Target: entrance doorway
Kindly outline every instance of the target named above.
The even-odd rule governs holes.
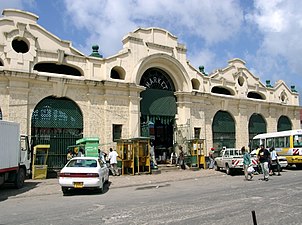
[[[33,112],[32,117],[31,133],[32,141],[32,147],[41,144],[49,144],[50,146],[47,165],[50,171],[57,171],[63,167],[66,163],[67,147],[75,144],[78,139],[82,138],[83,126],[83,117],[80,109],[75,102],[66,98],[47,97],[38,103]]]
[[[292,129],[292,125],[290,119],[286,116],[281,116],[278,120],[277,130],[278,132],[283,131],[290,130]]]
[[[252,143],[253,141],[253,137],[257,135],[257,134],[266,133],[267,131],[267,126],[265,120],[262,115],[255,113],[250,117],[248,126],[249,136],[249,144],[250,150],[253,145]]]
[[[216,149],[221,149],[222,147],[233,148],[235,147],[235,141],[236,143],[235,136],[235,123],[233,118],[228,112],[224,111],[219,111],[215,114],[212,125],[213,139],[213,147]]]
[[[176,105],[176,99],[174,95],[175,88],[173,83],[169,75],[164,71],[160,69],[156,68],[151,68],[146,71],[141,78],[140,85],[145,86],[146,90],[141,93],[142,100],[140,104],[141,112],[141,136],[150,137],[151,141],[154,146],[155,152],[155,156],[158,163],[166,163],[170,156],[173,150],[173,136],[175,120],[175,116],[177,108]]]

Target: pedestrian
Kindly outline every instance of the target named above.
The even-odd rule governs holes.
[[[180,149],[179,156],[179,164],[181,168],[181,169],[185,170],[185,158],[182,146],[179,146],[179,151]]]
[[[172,164],[176,164],[177,154],[174,152],[171,153],[170,163]]]
[[[71,160],[73,158],[72,153],[72,151],[70,150],[68,150],[67,157],[67,161]]]
[[[106,165],[106,153],[105,153],[99,149],[98,148],[98,153],[99,157],[104,164]]]
[[[79,153],[78,151],[77,157],[84,157],[85,156],[84,153],[84,149],[82,148],[80,148]]]
[[[271,147],[270,150],[271,162],[270,173],[268,174],[273,175],[275,175],[274,169],[277,169],[278,176],[282,175],[281,174],[280,172],[281,168],[279,167],[281,167],[278,160],[278,155],[274,147]]]
[[[111,148],[110,147],[110,151],[108,156],[109,158],[111,169],[112,175],[115,176],[119,176],[119,174],[117,164],[117,157],[119,157],[116,151]]]
[[[245,147],[244,145],[241,149],[241,151],[243,154],[243,166],[244,170],[245,180],[251,180],[253,177],[253,171],[254,173],[253,169],[252,169],[248,167],[252,167],[251,158],[249,151],[245,148]]]
[[[157,163],[155,155],[155,149],[154,142],[152,139],[150,142],[150,152],[151,164],[153,169],[157,169]]]
[[[216,149],[212,148],[211,147],[209,154],[209,161],[210,161],[209,163],[209,167],[207,168],[212,169],[214,168],[215,159],[214,161],[214,150]]]
[[[265,147],[264,149],[264,145],[261,145],[260,149],[258,153],[258,157],[261,167],[264,177],[264,180],[267,181],[268,181],[269,173],[269,169],[268,165],[270,160],[270,153]]]

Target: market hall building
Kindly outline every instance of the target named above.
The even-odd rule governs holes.
[[[105,150],[116,147],[116,140],[147,136],[154,140],[156,157],[168,155],[182,145],[186,151],[188,141],[195,138],[205,140],[205,155],[210,148],[235,147],[247,146],[252,138],[258,133],[269,132],[300,128],[300,116],[299,97],[294,85],[288,86],[281,80],[272,85],[268,79],[264,83],[247,68],[244,61],[240,59],[230,59],[224,68],[207,75],[202,67],[194,68],[187,59],[187,50],[184,44],[179,43],[177,37],[164,29],[156,28],[140,28],[129,33],[121,40],[123,44],[122,49],[113,56],[103,58],[97,45],[92,46],[91,55],[85,55],[73,47],[71,42],[62,40],[38,24],[38,16],[31,13],[18,10],[6,9],[0,19],[0,119],[19,122],[23,133],[30,135],[33,143],[47,143],[51,145],[49,160],[49,167],[60,168],[64,163],[66,152],[66,146],[73,144],[78,138],[91,136],[100,138],[100,148]]]

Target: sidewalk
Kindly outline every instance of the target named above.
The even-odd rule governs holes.
[[[143,186],[148,185],[152,185],[169,182],[185,180],[194,179],[198,179],[203,177],[218,176],[223,174],[214,170],[208,170],[201,169],[196,171],[187,169],[188,170],[174,169],[176,170],[161,171],[161,174],[148,174],[136,175],[110,176],[110,185],[109,189],[128,187]],[[26,180],[25,184],[25,188],[28,187],[28,190],[18,195],[20,197],[39,196],[44,195],[48,195],[52,194],[61,193],[61,188],[56,177],[52,179],[38,180]]]

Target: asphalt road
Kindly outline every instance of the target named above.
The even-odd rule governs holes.
[[[275,225],[284,224],[288,225],[295,224],[302,224],[301,214],[302,208],[301,198],[302,190],[302,170],[285,170],[281,176],[272,176],[268,182],[260,180],[261,175],[255,176],[253,181],[244,181],[243,175],[228,176],[221,172],[221,176],[205,177],[194,179],[141,186],[109,189],[103,194],[87,192],[75,192],[68,196],[63,196],[59,191],[53,194],[42,196],[20,197],[8,198],[0,202],[0,225],[19,224],[36,224],[50,225],[71,224],[75,225],[80,224],[171,224],[220,224],[224,225],[233,224],[243,225],[248,224],[253,224],[252,211],[255,211],[258,225],[270,224]]]

